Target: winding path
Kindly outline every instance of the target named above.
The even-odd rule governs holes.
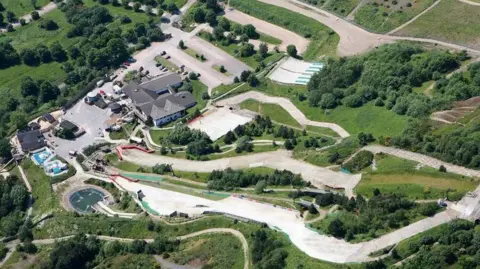
[[[480,3],[478,2],[476,2],[468,0],[457,0],[466,4],[467,4],[475,6],[480,6]]]
[[[286,98],[280,97],[274,97],[266,95],[260,92],[254,91],[250,91],[245,93],[241,94],[225,99],[217,101],[216,105],[222,106],[229,105],[238,105],[243,102],[249,99],[253,99],[258,101],[262,103],[267,103],[280,105],[284,109],[299,123],[304,126],[308,125],[326,128],[329,128],[336,132],[340,137],[345,138],[351,136],[348,132],[340,126],[334,123],[312,121],[307,118],[291,101]]]
[[[390,35],[395,33],[401,30],[407,26],[412,23],[420,17],[432,9],[442,1],[443,0],[438,0],[435,2],[423,11],[405,23],[387,33],[387,35]],[[465,1],[467,0],[464,0]]]
[[[452,172],[458,174],[470,177],[480,177],[480,170],[475,170],[452,164],[445,162],[429,156],[392,147],[387,147],[379,145],[368,145],[362,149],[367,150],[373,153],[384,153],[396,156],[405,159],[412,160],[433,168],[438,168],[442,165],[446,167],[448,172]]]

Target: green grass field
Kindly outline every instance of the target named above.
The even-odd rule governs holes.
[[[319,127],[315,126],[307,125],[305,129],[307,130],[307,132],[315,134],[325,135],[333,137],[338,137],[338,134],[331,129],[329,128]]]
[[[96,6],[101,6],[107,8],[112,16],[114,21],[108,25],[108,28],[120,27],[123,30],[134,28],[136,23],[147,23],[150,16],[142,12],[135,12],[131,9],[125,9],[121,6],[114,6],[110,4],[104,5],[99,5],[98,1],[90,0],[83,0],[83,3],[88,7]],[[128,16],[133,22],[126,24],[122,24],[118,19],[124,15]]]
[[[398,35],[425,38],[431,38],[443,41],[450,42],[475,48],[480,48],[480,23],[480,6],[475,6],[467,4],[454,0],[442,0],[437,6],[397,33]]]
[[[443,173],[429,167],[423,167],[417,170],[417,162],[411,161],[388,155],[376,155],[376,160],[377,170],[372,172],[370,167],[363,175],[362,179],[355,189],[356,193],[369,197],[373,196],[373,191],[376,187],[383,193],[393,193],[405,196],[412,199],[430,199],[445,198],[447,189],[449,191],[448,198],[455,200],[463,196],[463,194],[476,188],[477,184],[473,179],[451,173]]]
[[[305,37],[311,38],[311,42],[307,49],[307,51],[302,55],[305,60],[314,60],[323,55],[335,55],[337,46],[339,41],[339,37],[333,30],[313,19],[291,11],[287,9],[267,4],[254,0],[232,0],[228,3],[234,7],[243,12],[250,15],[287,29]],[[271,15],[275,13],[275,17]]]
[[[260,32],[257,33],[259,33],[259,37],[258,39],[259,41],[275,45],[279,45],[283,42],[279,39],[264,33]]]
[[[388,32],[405,23],[420,13],[434,3],[436,1],[434,0],[404,1],[400,0],[397,5],[393,5],[393,2],[389,2],[381,0],[374,0],[360,7],[355,14],[355,22],[373,32],[384,33]],[[406,3],[410,3],[412,6],[408,7]]]
[[[336,14],[344,17],[348,15],[361,1],[362,0],[329,0],[331,1],[326,1],[325,5],[322,7]]]
[[[193,108],[193,109],[198,108],[199,110],[203,109],[206,105],[208,100],[206,100],[202,99],[203,92],[204,93],[208,91],[208,87],[198,80],[191,80],[192,85],[193,89],[192,94],[195,98],[197,102],[197,103]],[[192,110],[192,107],[191,109],[188,110]]]
[[[278,123],[287,125],[300,128],[301,127],[299,123],[285,110],[279,105],[273,104],[261,103],[255,100],[247,100],[239,104],[241,108],[256,112],[264,116],[268,116],[274,121]]]
[[[244,264],[242,246],[239,239],[231,235],[225,234],[219,234],[217,235],[211,235],[192,238],[180,243],[179,250],[173,253],[169,259],[171,261],[177,264],[184,265],[193,262],[196,264],[202,264],[205,268],[207,264],[214,266],[211,268],[223,268],[242,269]]]
[[[22,166],[26,175],[28,180],[32,187],[32,195],[34,200],[33,209],[33,216],[39,216],[48,212],[61,211],[61,209],[57,195],[53,190],[50,182],[50,178],[44,173],[43,169],[37,166],[31,161],[31,160],[27,159],[23,161]]]
[[[115,268],[118,269],[141,268],[157,268],[154,266],[159,266],[155,259],[153,255],[141,254],[123,254],[125,255],[116,256],[107,258],[100,263],[94,268],[99,269],[111,269]]]
[[[243,83],[232,83],[234,84],[223,85],[223,84],[217,87],[212,90],[212,97],[216,97],[224,94],[236,88],[242,84]],[[236,90],[238,90],[243,87],[247,88],[249,86],[245,84],[243,84],[245,85]]]
[[[182,51],[184,52],[193,58],[194,58],[199,61],[202,62],[204,62],[208,60],[209,59],[204,58],[202,61],[201,56],[203,54],[201,54],[194,50],[190,48],[187,48]]]
[[[5,11],[10,11],[14,13],[16,15],[17,19],[23,16],[31,13],[35,8],[32,4],[31,0],[2,0],[1,2],[5,9]],[[36,3],[36,8],[41,8],[46,5],[51,1],[49,0],[37,0]]]
[[[9,40],[13,46],[18,50],[21,50],[27,48],[33,48],[40,44],[49,45],[57,41],[67,48],[77,43],[82,38],[67,38],[66,36],[67,32],[71,30],[74,26],[67,22],[63,12],[57,9],[46,14],[39,20],[18,28],[13,32],[7,33],[3,36],[0,36],[0,40]],[[56,22],[59,28],[56,30],[48,31],[39,27],[39,22],[46,19],[50,19]]]

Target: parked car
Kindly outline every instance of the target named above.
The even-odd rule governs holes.
[[[135,63],[137,60],[132,57],[130,57],[126,60],[131,63]]]
[[[166,51],[162,51],[160,55],[162,56],[166,55]]]
[[[171,58],[168,54],[166,57],[166,59],[170,59]]]
[[[185,71],[184,70],[183,75],[187,75],[188,73],[188,71]]]

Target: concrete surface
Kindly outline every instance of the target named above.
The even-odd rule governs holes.
[[[329,128],[336,132],[340,137],[344,138],[350,136],[349,133],[340,126],[334,123],[323,122],[319,122],[310,120],[289,100],[285,98],[281,97],[276,97],[268,96],[260,92],[250,91],[245,93],[234,96],[233,97],[217,101],[216,105],[222,106],[229,105],[236,105],[241,103],[249,99],[253,99],[258,101],[262,103],[267,103],[278,104],[283,108],[296,120],[302,125],[304,126],[308,125],[320,127]]]

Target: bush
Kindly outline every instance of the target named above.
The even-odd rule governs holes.
[[[40,17],[39,13],[36,11],[35,11],[31,12],[32,21],[33,20],[38,20]]]

